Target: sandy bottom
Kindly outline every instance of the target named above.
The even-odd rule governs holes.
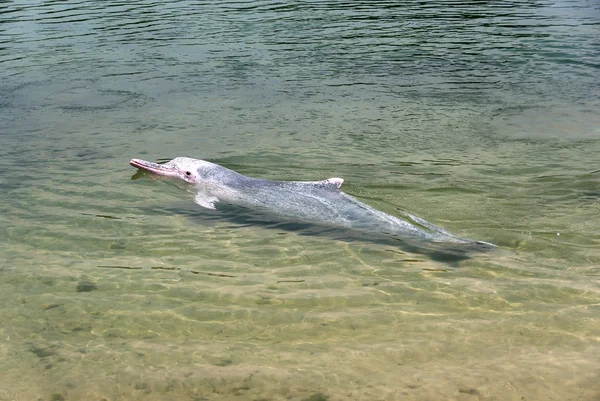
[[[597,400],[600,395],[600,324],[597,318],[600,307],[599,292],[574,288],[566,280],[549,280],[506,268],[511,258],[501,258],[505,267],[489,265],[489,261],[468,260],[456,270],[416,256],[394,254],[386,262],[382,257],[389,249],[347,245],[330,257],[311,257],[328,249],[327,240],[298,238],[314,243],[310,253],[284,257],[273,253],[272,265],[248,266],[233,265],[217,271],[211,261],[174,260],[170,266],[123,266],[118,260],[78,261],[67,267],[51,263],[53,258],[65,258],[51,253],[36,255],[47,263],[41,268],[18,258],[12,261],[23,269],[6,268],[0,272],[0,336],[0,400],[302,400]],[[292,252],[294,237],[270,240],[286,242]],[[239,256],[251,261],[251,254]],[[370,260],[378,260],[377,269]]]

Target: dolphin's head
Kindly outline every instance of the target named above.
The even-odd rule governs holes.
[[[139,169],[161,176],[179,179],[193,185],[197,185],[210,180],[213,176],[216,169],[219,169],[220,166],[214,164],[206,161],[185,157],[178,157],[163,164],[159,164],[139,159],[131,159],[130,165]]]

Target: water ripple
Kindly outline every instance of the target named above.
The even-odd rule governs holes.
[[[513,73],[528,68],[551,80],[555,72],[592,78],[599,68],[594,26],[598,11],[593,2],[584,2],[579,6],[590,13],[581,13],[578,8],[561,8],[544,1],[465,4],[449,0],[434,4],[407,2],[345,2],[331,1],[281,3],[276,1],[226,2],[200,5],[186,1],[171,2],[168,7],[161,3],[146,1],[133,5],[116,1],[97,3],[82,1],[68,4],[49,2],[26,6],[6,5],[0,12],[9,23],[0,38],[7,46],[0,54],[0,61],[6,65],[5,73],[11,75],[26,67],[14,54],[24,52],[29,59],[47,60],[46,67],[54,65],[62,69],[61,57],[54,47],[76,54],[80,62],[98,66],[116,61],[125,72],[107,71],[106,78],[116,74],[146,77],[152,73],[126,64],[100,49],[116,47],[126,51],[129,45],[141,46],[134,50],[134,59],[143,61],[149,48],[158,49],[156,41],[168,43],[170,50],[161,51],[163,57],[174,52],[195,62],[218,68],[226,76],[245,67],[226,62],[236,56],[252,59],[253,75],[269,74],[273,65],[283,67],[292,63],[330,78],[343,74],[352,78],[367,77],[370,84],[390,86],[389,78],[403,76],[396,84],[415,85],[430,84],[447,86],[447,90],[460,86],[467,90],[510,87]],[[570,46],[573,35],[578,35],[579,47]],[[423,73],[428,71],[429,83]],[[473,75],[483,79],[472,80]]]
[[[450,399],[497,395],[497,399],[597,399],[600,238],[598,234],[600,123],[599,41],[600,11],[597,0],[432,1],[252,0],[246,1],[0,0],[0,220],[4,230],[0,240],[0,399],[295,399],[299,400]],[[344,176],[344,191],[389,214],[415,213],[462,236],[492,241],[501,247],[495,252],[449,263],[432,253],[399,247],[397,242],[308,225],[283,223],[251,211],[199,209],[189,191],[136,173],[127,163],[133,157],[165,161],[177,156],[201,157],[251,176],[283,180],[313,180]]]

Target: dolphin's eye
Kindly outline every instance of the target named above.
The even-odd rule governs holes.
[[[188,177],[189,175],[190,177],[191,173],[190,171],[186,171],[185,173]]]

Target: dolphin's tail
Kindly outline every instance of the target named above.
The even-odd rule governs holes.
[[[452,237],[454,236],[447,231],[442,228],[431,223],[417,216],[402,210],[398,210],[401,214],[413,221],[419,225],[437,233]]]
[[[474,245],[475,246],[485,248],[496,248],[497,246],[493,244],[488,242],[468,239],[461,238],[456,236],[452,234],[446,230],[417,216],[403,210],[399,210],[400,213],[411,220],[419,225],[428,229],[435,233],[440,235],[439,239],[433,241],[436,242],[448,242],[460,244]]]

